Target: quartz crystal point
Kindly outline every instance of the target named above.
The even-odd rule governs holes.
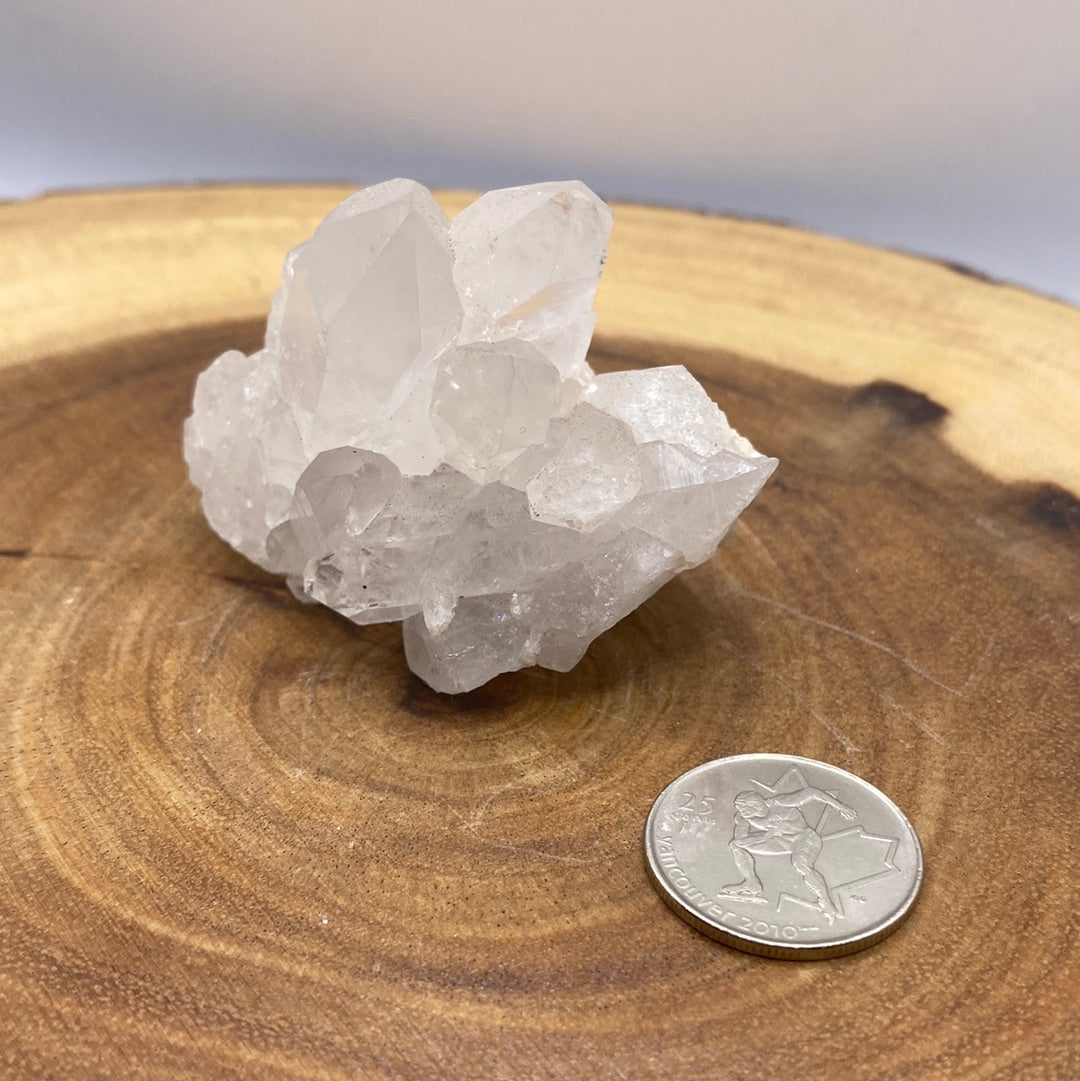
[[[592,305],[612,224],[610,210],[580,182],[549,183],[489,192],[449,223],[426,187],[396,179],[359,192],[331,212],[311,238],[289,254],[269,318],[264,348],[251,356],[227,351],[200,376],[185,433],[185,455],[211,526],[232,546],[265,569],[284,574],[297,597],[326,604],[358,624],[402,619],[408,665],[435,689],[454,693],[475,688],[499,673],[534,664],[568,671],[596,636],[620,620],[675,574],[706,559],[776,466],[729,427],[724,415],[683,366],[594,375],[585,358],[595,321]]]

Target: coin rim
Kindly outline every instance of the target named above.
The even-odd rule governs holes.
[[[924,873],[922,846],[913,825],[897,804],[869,781],[838,766],[802,756],[763,752],[734,755],[708,761],[679,774],[656,796],[646,820],[644,834],[645,863],[650,879],[665,903],[683,920],[710,938],[748,953],[777,959],[798,960],[818,960],[851,954],[869,947],[889,936],[906,920],[920,891]],[[719,765],[752,760],[808,765],[834,770],[860,786],[871,790],[893,810],[910,832],[916,855],[915,875],[909,890],[899,907],[891,914],[865,931],[836,942],[796,944],[773,944],[748,937],[731,928],[712,923],[699,913],[688,908],[664,877],[652,845],[653,828],[662,803],[673,789],[693,775]]]

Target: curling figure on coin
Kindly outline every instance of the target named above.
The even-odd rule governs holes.
[[[815,829],[811,828],[799,808],[817,800],[834,809],[846,820],[855,819],[856,812],[827,792],[809,786],[796,791],[766,796],[754,791],[743,791],[735,797],[735,827],[729,846],[737,868],[743,876],[742,881],[722,887],[721,896],[750,900],[764,900],[764,890],[757,872],[754,854],[788,854],[793,867],[817,899],[819,908],[829,925],[837,918],[838,910],[824,878],[814,867],[822,848],[822,839]]]

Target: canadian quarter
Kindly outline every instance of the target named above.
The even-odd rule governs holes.
[[[707,762],[682,775],[665,788],[653,805],[645,829],[646,866],[662,898],[683,919],[710,937],[751,953],[785,959],[821,959],[855,952],[878,942],[896,929],[908,914],[922,883],[922,851],[915,831],[902,811],[878,789],[850,772],[812,759],[778,754],[745,754]]]

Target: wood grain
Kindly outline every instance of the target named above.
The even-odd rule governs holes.
[[[439,697],[406,672],[396,627],[361,627],[293,602],[280,584],[231,552],[206,528],[180,459],[179,432],[197,371],[225,347],[256,348],[282,255],[342,193],[338,189],[266,187],[71,195],[0,207],[0,613],[0,1076],[15,1078],[587,1079],[708,1078],[1072,1079],[1080,1067],[1074,1011],[1078,970],[1075,878],[1080,520],[1077,498],[1080,310],[926,262],[784,228],[650,208],[620,208],[592,358],[598,368],[685,362],[755,444],[782,465],[717,559],[678,580],[597,642],[573,673],[518,672],[462,698]],[[672,777],[711,756],[770,750],[819,757],[865,776],[904,807],[924,841],[928,881],[910,921],[866,954],[804,965],[751,958],[710,942],[670,914],[646,881],[639,838],[651,800]]]

